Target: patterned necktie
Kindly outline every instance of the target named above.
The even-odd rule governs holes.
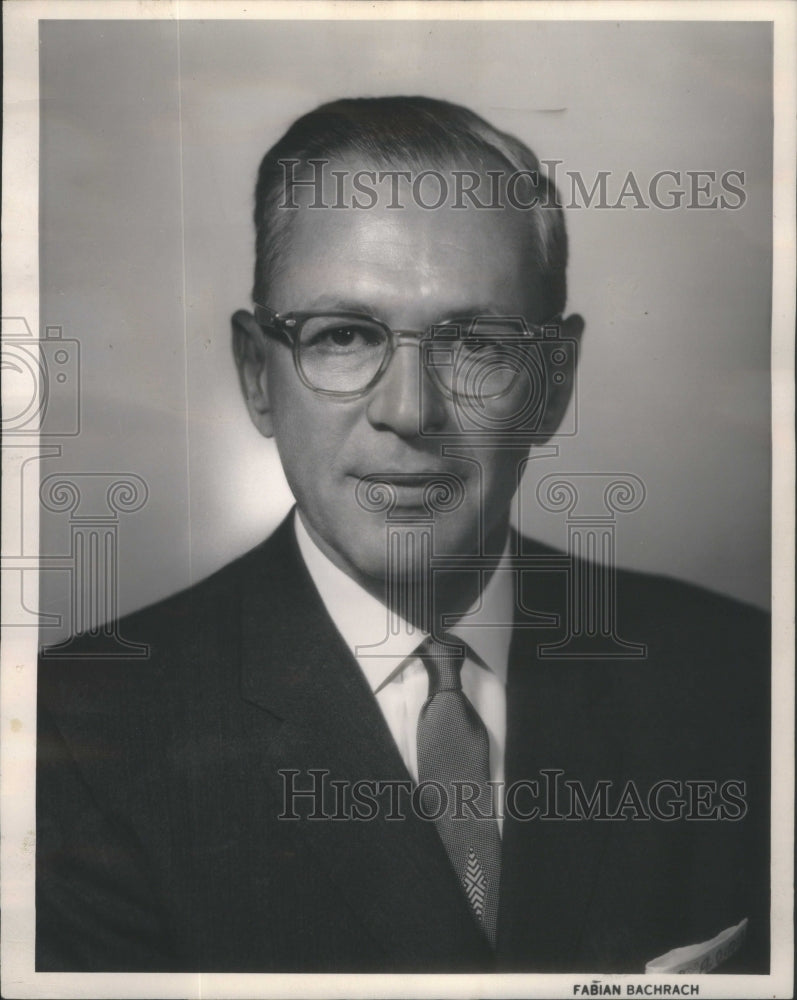
[[[438,787],[427,786],[422,789],[421,802],[425,816],[434,817],[439,834],[477,920],[494,948],[496,940],[496,926],[499,892],[501,841],[491,802],[489,782],[489,738],[482,720],[462,690],[460,674],[464,658],[455,647],[448,647],[430,637],[417,650],[429,676],[428,697],[419,714],[417,736],[418,784],[433,783]]]

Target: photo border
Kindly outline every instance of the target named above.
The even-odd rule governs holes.
[[[621,984],[624,996],[627,984],[698,984],[700,997],[738,996],[742,982],[745,997],[791,997],[793,974],[794,602],[794,471],[795,167],[797,151],[795,124],[797,8],[786,0],[755,0],[659,2],[537,2],[522,0],[473,5],[465,2],[356,2],[231,2],[227,0],[140,0],[11,0],[4,5],[3,317],[24,317],[32,331],[39,330],[38,289],[38,21],[49,18],[77,20],[197,19],[394,20],[634,20],[771,21],[774,25],[773,326],[772,349],[772,662],[773,666],[772,809],[772,966],[768,976],[674,976],[545,974],[417,975],[34,973],[35,765],[37,637],[35,627],[6,630],[3,635],[0,690],[2,727],[0,812],[2,880],[2,995],[8,997],[278,997],[286,995],[314,997],[573,997],[575,984]],[[22,453],[3,447],[3,548],[14,519],[21,516],[19,483],[24,463]],[[27,531],[38,532],[38,506],[25,513]],[[7,574],[3,575],[3,604],[9,599]]]

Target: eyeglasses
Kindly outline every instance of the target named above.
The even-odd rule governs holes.
[[[449,319],[423,330],[394,330],[380,320],[366,314],[343,311],[305,311],[280,314],[257,302],[254,307],[255,318],[265,333],[279,338],[292,347],[295,368],[303,383],[316,393],[342,399],[354,399],[366,395],[384,374],[397,347],[404,339],[417,341],[421,350],[421,363],[446,397],[453,399],[497,400],[510,393],[520,373],[528,368],[527,353],[535,338],[550,337],[560,320],[559,315],[542,326],[530,324],[521,316],[485,316]]]

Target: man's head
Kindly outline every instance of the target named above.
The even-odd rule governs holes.
[[[530,429],[540,438],[554,431],[565,409],[571,380],[560,388],[548,379],[547,363],[530,333],[564,311],[567,245],[561,212],[532,152],[466,109],[426,98],[338,100],[299,119],[266,155],[259,170],[255,212],[257,236],[254,296],[257,319],[241,311],[234,317],[235,351],[249,412],[262,434],[275,437],[287,478],[308,531],[332,560],[371,589],[385,580],[387,515],[362,501],[365,476],[386,479],[396,503],[390,515],[409,520],[428,516],[424,488],[438,476],[455,492],[449,510],[434,513],[435,552],[464,555],[503,543],[522,454],[528,449]],[[581,331],[577,317],[564,328],[571,338]]]

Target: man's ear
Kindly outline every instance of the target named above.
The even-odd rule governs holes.
[[[539,429],[545,437],[538,443],[543,443],[556,433],[565,415],[573,393],[576,382],[576,370],[581,341],[585,326],[583,318],[576,313],[562,320],[560,338],[564,342],[570,342],[575,347],[570,356],[572,360],[572,370],[561,385],[556,385],[550,376],[546,386],[547,397],[546,408]]]
[[[256,428],[266,437],[272,437],[274,433],[266,374],[266,337],[253,315],[245,310],[238,310],[231,318],[233,352],[242,391],[249,415]]]

